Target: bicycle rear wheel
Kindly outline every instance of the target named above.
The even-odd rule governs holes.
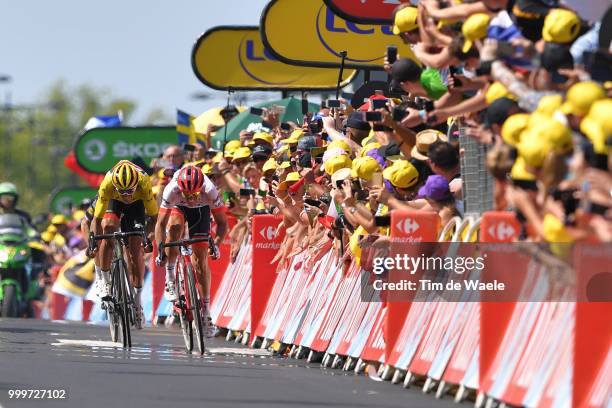
[[[117,263],[118,267],[120,287],[120,295],[119,301],[122,319],[123,345],[124,347],[131,348],[131,325],[132,321],[131,316],[131,309],[127,277],[127,272],[125,263],[122,259]]]
[[[198,350],[201,356],[204,352],[205,348],[203,333],[204,334],[203,322],[200,299],[196,285],[196,282],[193,269],[191,265],[187,264],[186,268],[188,285],[189,290],[190,304],[193,318],[192,323],[194,327],[194,331],[198,346]]]
[[[191,324],[192,318],[190,319],[187,312],[187,307],[185,294],[187,294],[185,282],[184,263],[179,260],[176,275],[176,283],[175,287],[178,292],[178,298],[177,303],[180,309],[179,316],[182,333],[187,353],[192,353],[194,344],[193,337],[193,329]]]

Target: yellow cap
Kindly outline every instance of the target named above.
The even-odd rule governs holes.
[[[302,129],[295,129],[291,134],[289,138],[281,140],[281,143],[288,144],[297,144],[300,138],[303,134],[304,133]]]
[[[542,36],[544,41],[564,44],[573,41],[579,34],[581,26],[580,20],[577,14],[569,10],[559,8],[550,10],[548,14],[546,15],[542,31]]]
[[[286,161],[282,162],[279,166],[280,169],[285,169],[291,167],[291,163],[289,161]]]
[[[44,242],[48,243],[53,239],[54,235],[53,233],[47,231],[43,231],[45,232],[42,232],[41,237]]]
[[[519,156],[516,160],[511,170],[510,175],[512,180],[531,181],[535,181],[535,176],[530,172],[526,168],[526,164],[524,158]]]
[[[503,97],[510,98],[508,99],[516,100],[516,97],[508,91],[506,87],[500,82],[496,81],[491,84],[486,91],[485,98],[487,105],[489,105],[494,102],[494,101]]]
[[[559,110],[563,103],[563,99],[562,95],[558,94],[553,94],[551,95],[547,95],[542,97],[539,102],[537,107],[536,112],[544,114],[551,116],[553,115],[555,111]]]
[[[511,116],[507,118],[502,127],[501,131],[501,135],[504,142],[510,145],[515,146],[520,142],[521,137],[521,133],[527,128],[529,120],[529,114],[523,113],[518,113]]]
[[[299,173],[297,172],[292,172],[287,175],[287,176],[284,181],[279,184],[278,189],[278,190],[282,191],[286,190],[289,186],[293,185],[295,182],[299,181],[301,177]]]
[[[215,163],[219,163],[223,157],[223,153],[221,152],[219,152],[213,157],[212,162]]]
[[[51,234],[53,234],[57,233],[57,228],[52,224],[47,227],[45,232],[47,232]]]
[[[544,216],[543,223],[543,231],[544,239],[548,242],[555,243],[568,242],[572,242],[573,239],[564,226],[562,221],[552,214],[548,213]]]
[[[231,159],[236,160],[248,158],[251,156],[251,149],[247,147],[241,147],[235,150]]]
[[[345,151],[346,152],[351,152],[352,150],[349,144],[345,141],[341,139],[337,139],[339,140],[334,140],[327,145],[327,150],[330,150],[334,148],[339,148]]]
[[[355,178],[359,178],[367,181],[371,180],[375,173],[381,172],[381,168],[377,161],[374,158],[367,156],[363,157],[359,157],[352,161],[352,165],[351,176]]]
[[[418,180],[419,174],[416,168],[409,162],[405,160],[397,160],[390,166],[384,169],[383,173],[383,177],[388,180],[391,184],[397,188],[408,188],[414,186]]]
[[[328,175],[332,175],[338,170],[345,168],[351,168],[352,162],[348,155],[338,155],[331,158],[324,163],[324,167],[325,171]]]
[[[77,221],[81,221],[85,216],[85,211],[81,210],[76,210],[72,215],[73,220]]]
[[[542,166],[547,154],[552,147],[544,139],[540,138],[535,134],[531,132],[527,132],[521,139],[521,141],[517,146],[519,156],[523,158],[526,165],[535,168],[539,168]]]
[[[566,100],[561,109],[565,115],[572,114],[578,116],[583,116],[587,114],[592,104],[596,101],[606,97],[605,91],[597,82],[587,81],[577,83],[570,87],[566,95]]]
[[[254,141],[257,140],[261,140],[271,145],[273,144],[273,136],[270,134],[266,132],[258,132],[256,133],[255,133],[252,140]]]
[[[377,150],[381,147],[380,143],[376,142],[372,142],[374,143],[369,143],[362,148],[360,154],[360,156],[365,157],[369,151],[376,150]]]
[[[417,8],[409,6],[400,10],[396,13],[393,28],[393,34],[398,35],[403,32],[407,32],[412,31],[418,28],[418,24],[417,20],[418,12]]]
[[[208,175],[212,174],[213,168],[212,166],[208,164],[204,164],[201,168],[203,174]]]
[[[241,147],[241,142],[238,140],[231,140],[227,142],[225,146],[225,151],[229,151],[232,152],[236,150]]]
[[[562,154],[570,152],[573,147],[573,141],[570,129],[557,120],[551,118],[547,118],[542,120],[527,131],[534,132],[534,137],[544,140],[550,145],[555,152]]]
[[[490,16],[484,13],[476,13],[467,18],[462,27],[462,31],[465,41],[461,51],[466,54],[473,45],[474,41],[482,39],[486,37],[488,28],[490,21]]]
[[[275,159],[274,158],[270,158],[265,162],[263,166],[262,171],[264,174],[269,171],[273,171],[277,169],[279,167],[278,166]]]
[[[361,145],[364,146],[368,145],[368,144],[376,142],[375,136],[375,132],[372,130],[371,130],[368,136],[362,140]]]
[[[68,221],[66,216],[62,214],[57,214],[53,216],[51,220],[51,224],[55,225],[66,224]]]
[[[608,154],[610,149],[606,144],[606,139],[612,135],[612,99],[605,99],[593,103],[589,112],[581,122],[580,127],[581,131],[587,136],[593,145],[595,152],[599,154]]]

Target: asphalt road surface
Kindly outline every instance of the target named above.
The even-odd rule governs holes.
[[[308,364],[303,360],[274,357],[264,350],[255,350],[218,338],[207,341],[208,352],[203,356],[186,355],[178,328],[148,327],[134,334],[132,351],[125,351],[110,341],[107,326],[75,322],[54,322],[38,320],[0,319],[0,404],[1,408],[22,407],[165,407],[363,407],[374,408],[397,407],[459,407],[448,398],[437,401],[433,395],[423,395],[419,388],[406,389],[388,382],[376,382],[366,376],[330,369],[323,369],[317,364]],[[9,390],[26,390],[30,389],[65,390],[66,399],[25,399],[17,400],[9,398]]]

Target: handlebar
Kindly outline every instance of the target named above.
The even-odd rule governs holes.
[[[193,244],[203,242],[209,242],[209,252],[211,256],[215,260],[219,258],[220,254],[219,249],[210,235],[206,234],[202,234],[195,238],[179,240],[166,243],[159,243],[158,248],[158,258],[161,260],[166,258],[163,248],[176,247],[187,247]]]
[[[114,239],[118,239],[122,240],[131,236],[138,236],[142,237],[143,241],[142,246],[145,248],[150,248],[152,244],[151,243],[146,234],[143,227],[136,225],[139,229],[138,231],[134,231],[124,232],[119,231],[108,234],[103,234],[95,235],[91,230],[89,234],[88,249],[88,253],[93,253],[97,247],[96,242],[98,241]]]
[[[179,240],[180,241],[174,241],[166,243],[160,243],[159,246],[160,250],[169,247],[186,247],[196,243],[204,242],[208,241],[210,244],[214,245],[214,243],[209,235],[205,234],[196,238]]]

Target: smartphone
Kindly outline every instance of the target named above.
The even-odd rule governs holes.
[[[280,129],[284,131],[289,131],[291,130],[291,126],[290,124],[286,122],[282,122],[280,125]]]
[[[254,189],[249,189],[241,188],[239,194],[242,197],[248,197],[252,195],[255,195],[256,193]]]
[[[382,116],[381,112],[371,112],[369,111],[365,113],[365,120],[368,122],[377,122],[382,120]]]
[[[392,46],[387,46],[387,50],[386,54],[388,63],[392,65],[397,60],[397,56],[398,50],[396,46],[390,45]]]
[[[434,102],[429,100],[425,100],[424,103],[424,109],[426,112],[430,112],[434,110],[435,109]]]
[[[341,107],[341,103],[339,100],[335,100],[331,99],[329,100],[327,100],[327,107],[332,108],[339,108]]]
[[[259,116],[263,115],[264,111],[262,108],[252,107],[250,109],[250,114],[257,116]]]
[[[352,180],[351,185],[351,190],[352,188],[353,192],[356,192],[362,189],[361,185],[359,181],[360,180]]]
[[[459,87],[463,86],[463,84],[461,80],[457,78],[456,79],[456,75],[460,74],[460,69],[456,67],[452,66],[450,66],[449,69],[450,73],[454,80],[454,85],[455,87]]]
[[[378,123],[375,123],[373,127],[373,131],[376,132],[385,131],[389,131],[390,129],[383,125]]]
[[[323,157],[321,156],[317,157],[315,157],[314,160],[315,164],[322,164],[323,162]]]
[[[366,190],[355,190],[354,192],[356,200],[361,201],[365,201],[367,200],[369,196],[369,192]]]
[[[336,180],[336,188],[341,189],[343,185],[344,181],[345,180]]]
[[[395,106],[393,109],[392,117],[394,121],[399,122],[400,122],[406,117],[408,113],[406,110],[399,106]]]
[[[372,109],[381,109],[387,106],[387,99],[372,99]]]
[[[388,215],[384,216],[375,216],[375,226],[380,227],[389,227],[390,225],[390,216]]]
[[[196,151],[196,146],[190,144],[186,144],[183,146],[183,150],[187,152],[192,152]]]
[[[305,203],[311,206],[318,207],[321,205],[321,201],[316,199],[308,198],[304,199],[304,201]]]
[[[278,175],[277,174],[273,174],[271,178],[274,181],[280,181],[280,179]]]

